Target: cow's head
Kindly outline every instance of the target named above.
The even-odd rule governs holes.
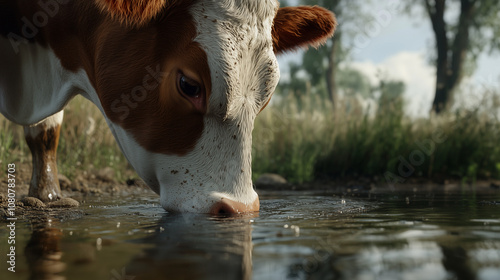
[[[161,1],[97,0],[101,8],[117,24],[105,34],[114,38],[102,43],[99,60],[103,67],[97,66],[96,78],[100,101],[122,150],[140,175],[161,197],[161,205],[168,211],[226,213],[258,211],[259,201],[251,180],[251,148],[254,119],[269,101],[279,79],[279,71],[275,54],[309,45],[318,45],[333,34],[336,24],[333,13],[319,7],[279,8],[278,0],[173,0]],[[134,73],[124,75],[128,70]]]

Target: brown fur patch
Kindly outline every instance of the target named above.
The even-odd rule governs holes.
[[[35,42],[50,46],[67,70],[76,72],[80,69],[84,69],[97,93],[107,118],[127,130],[143,148],[151,152],[180,155],[185,154],[193,149],[203,130],[203,113],[196,109],[193,104],[179,93],[176,86],[176,77],[179,70],[187,70],[192,77],[202,84],[207,103],[211,89],[211,79],[206,54],[197,43],[193,42],[196,32],[194,22],[188,11],[194,0],[169,0],[163,9],[162,16],[140,27],[121,24],[106,13],[101,13],[93,1],[76,0],[60,6],[59,12],[49,20],[47,25],[40,28]],[[19,14],[28,18],[41,9],[35,1],[19,10]],[[138,86],[146,90],[140,101],[132,100],[131,95]],[[126,106],[127,115],[116,109],[121,106]],[[132,106],[125,104],[124,99],[133,101]],[[151,77],[158,71],[162,72],[156,77]]]
[[[165,6],[167,1],[168,0],[95,0],[100,9],[110,14],[121,22],[137,26],[143,25],[158,15]]]
[[[275,18],[272,32],[273,38],[274,51],[277,53],[304,47],[311,45],[316,47],[325,42],[329,37],[333,36],[337,23],[333,13],[323,8],[316,6],[312,7],[304,6],[299,7],[285,7],[279,9]]]
[[[184,1],[169,11],[161,21],[152,26],[146,26],[140,29],[131,29],[127,30],[115,25],[111,25],[96,45],[100,52],[97,56],[99,62],[95,67],[95,78],[96,88],[102,104],[108,118],[130,132],[141,146],[149,151],[158,153],[182,155],[192,150],[203,131],[203,112],[198,111],[189,100],[185,99],[177,90],[177,75],[180,70],[187,69],[194,74],[196,79],[204,86],[205,101],[209,99],[211,84],[210,72],[206,55],[199,45],[193,42],[196,32],[194,23],[188,11],[190,1]],[[136,87],[144,84],[144,80],[151,73],[148,69],[161,69],[161,80],[157,80],[158,86],[145,92],[146,96],[145,100],[136,103],[135,108],[129,107],[129,114],[124,117],[123,112],[117,111],[117,100],[123,100],[123,95],[130,95]],[[155,83],[154,79],[149,79],[151,83]]]

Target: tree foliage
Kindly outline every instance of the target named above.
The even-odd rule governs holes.
[[[348,61],[351,50],[342,40],[344,35],[352,36],[356,33],[348,27],[354,27],[359,33],[357,26],[369,20],[369,16],[362,13],[361,6],[364,2],[356,0],[321,0],[317,1],[307,0],[302,0],[300,4],[311,5],[317,4],[333,11],[336,15],[339,25],[333,38],[329,39],[324,46],[317,49],[311,48],[304,52],[300,63],[293,63],[289,64],[290,78],[287,82],[281,82],[277,92],[295,96],[300,109],[303,95],[312,94],[319,95],[325,99],[330,99],[335,108],[338,103],[338,95],[345,96],[341,105],[349,107],[356,107],[360,99],[373,99],[377,94],[381,97],[378,107],[382,110],[395,107],[399,113],[403,111],[403,94],[405,87],[403,83],[398,81],[390,81],[382,77],[380,85],[372,85],[368,77],[358,70],[349,66]],[[342,24],[348,22],[350,24]]]
[[[334,36],[328,40],[325,44],[317,49],[311,48],[304,52],[301,63],[294,63],[290,64],[291,82],[281,84],[281,90],[289,92],[292,91],[296,93],[301,90],[314,90],[328,98],[335,104],[337,100],[339,86],[338,79],[339,66],[341,62],[345,61],[349,54],[350,50],[342,44],[342,37],[347,28],[341,23],[360,18],[359,11],[359,0],[353,0],[349,1],[343,0],[301,0],[299,4],[310,5],[318,5],[328,9],[334,12],[339,23]],[[302,68],[306,77],[300,77],[297,75]],[[288,5],[287,1],[281,1],[282,5]]]

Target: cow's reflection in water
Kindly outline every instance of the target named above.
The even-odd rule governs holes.
[[[63,253],[60,247],[60,243],[62,235],[61,229],[52,227],[50,219],[42,219],[42,221],[32,222],[33,230],[31,237],[24,251],[30,272],[30,279],[40,279],[61,280],[66,278],[60,275],[66,268],[66,264],[61,261]]]
[[[151,248],[145,250],[142,254],[135,257],[127,267],[127,274],[136,277],[135,279],[250,279],[252,271],[252,248],[251,219],[256,216],[230,217],[209,217],[204,215],[168,214],[163,217],[158,225],[160,228],[152,229],[157,232],[148,238],[135,241],[142,243],[151,244]]]
[[[68,242],[68,236],[64,235],[59,220],[55,219],[51,222],[49,218],[31,220],[32,228],[31,237],[24,250],[30,275],[28,279],[67,279],[75,277],[73,269],[82,269],[82,265],[87,267],[81,275],[76,274],[77,278],[86,279],[95,275],[96,279],[100,279],[104,275],[110,279],[230,279],[251,279],[252,273],[252,221],[257,214],[241,216],[213,216],[198,214],[165,214],[162,218],[148,227],[140,227],[139,232],[147,232],[146,237],[124,241],[117,243],[106,250],[108,254],[96,255],[96,245],[85,238],[83,242]],[[118,255],[122,250],[123,246],[129,246],[134,242],[145,248],[139,254],[135,253],[129,256]],[[101,264],[109,268],[110,258],[123,259],[125,266],[121,269],[117,268],[100,270],[92,265]],[[109,251],[116,247],[116,252]]]

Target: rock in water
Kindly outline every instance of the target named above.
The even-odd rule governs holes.
[[[62,199],[52,202],[51,202],[47,205],[51,208],[70,208],[77,207],[79,206],[79,202],[71,198],[62,198]]]
[[[40,200],[40,199],[33,197],[26,197],[20,201],[26,206],[33,207],[42,208],[46,207],[45,203]]]
[[[278,174],[273,174],[268,173],[261,175],[256,181],[255,179],[255,184],[257,188],[263,188],[270,187],[283,186],[287,184],[288,183],[286,179]]]

